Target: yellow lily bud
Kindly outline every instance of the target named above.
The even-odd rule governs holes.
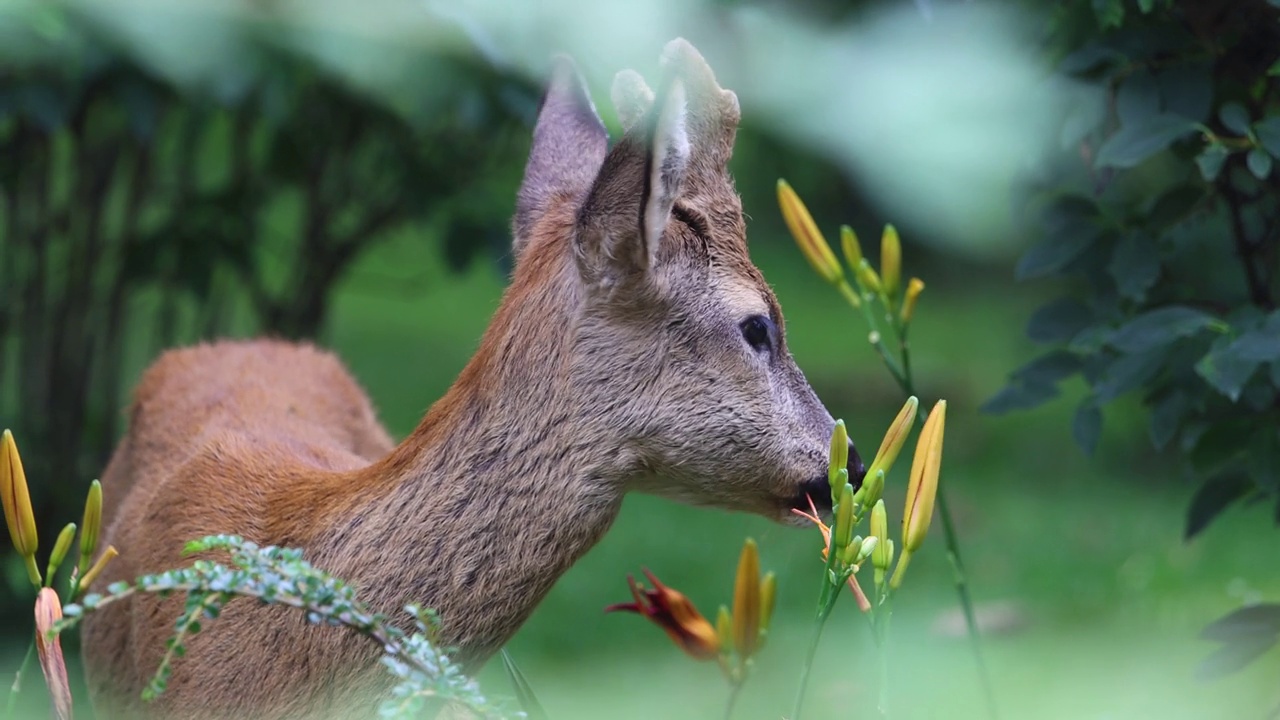
[[[838,474],[840,470],[847,470],[849,452],[847,431],[843,419],[836,421],[830,443],[828,476],[833,495],[833,502],[839,497]],[[847,482],[847,471],[844,481]]]
[[[904,325],[909,323],[912,319],[916,303],[920,294],[925,287],[924,282],[918,278],[912,278],[909,282],[906,289],[904,301],[900,313],[900,317],[901,321]]]
[[[884,471],[877,469],[874,473],[870,473],[868,476],[864,477],[863,483],[858,492],[854,496],[854,501],[860,506],[865,507],[869,505],[873,505],[882,496],[884,484]]]
[[[856,234],[851,227],[844,224],[841,228],[841,242],[842,248],[846,261],[851,269],[856,270],[863,259],[862,251]]]
[[[102,506],[102,494],[101,483],[95,479],[91,484],[86,500],[81,530],[80,547],[80,559],[79,564],[81,568],[96,553],[101,522]]]
[[[77,527],[74,523],[68,523],[57,538],[48,563],[46,575],[48,582],[52,582],[53,577],[62,563],[74,540]]]
[[[860,550],[863,539],[860,535],[855,535],[845,547],[840,552],[839,558],[844,565],[853,567],[856,563],[858,553]]]
[[[916,417],[918,406],[918,400],[917,396],[911,396],[904,404],[886,432],[876,455],[868,469],[867,475],[871,476],[878,470],[883,470],[888,473],[899,454],[901,449],[910,433]]]
[[[34,609],[36,632],[35,642],[39,661],[54,707],[54,717],[60,720],[69,720],[72,716],[72,698],[67,671],[60,642],[60,636],[56,635],[50,636],[50,632],[63,616],[61,603],[56,592],[49,588],[42,588],[37,596]]]
[[[888,528],[887,513],[884,501],[880,499],[876,503],[872,510],[870,522],[870,529],[873,537],[877,538],[877,543],[875,551],[872,555],[872,560],[875,571],[875,582],[877,587],[883,586],[884,577],[892,560],[892,544],[888,539]]]
[[[891,582],[895,588],[900,584],[902,575],[911,556],[922,544],[930,524],[936,497],[943,443],[945,423],[946,400],[939,400],[929,415],[918,439],[909,482],[903,520],[903,553]]]
[[[0,502],[3,506],[4,517],[15,549],[24,559],[31,582],[38,588],[43,584],[34,558],[38,548],[38,539],[35,520],[30,500],[26,478],[16,444],[10,431],[6,429],[0,439]]]
[[[761,589],[758,552],[755,541],[749,537],[745,542],[740,557],[735,584],[735,589],[732,616],[734,645],[742,659],[753,656],[758,644],[761,610]]]
[[[87,590],[102,571],[110,560],[118,556],[118,552],[112,545],[108,545],[102,554],[87,572],[81,577],[79,587],[83,590]]]
[[[885,226],[882,236],[880,272],[884,291],[888,297],[894,297],[898,289],[901,275],[901,249],[899,237],[895,227],[890,224]]]
[[[760,625],[761,645],[767,635],[771,622],[772,615],[775,607],[777,582],[775,573],[771,571],[764,575],[760,584]]]
[[[872,556],[876,547],[878,546],[878,539],[874,536],[870,536],[862,539],[859,545],[855,560],[853,564],[859,566]]]
[[[864,258],[860,263],[856,270],[856,276],[864,291],[875,294],[879,294],[884,290],[879,276],[866,259]]]
[[[799,246],[803,254],[818,274],[828,283],[837,284],[843,277],[843,271],[806,207],[788,183],[784,179],[779,179],[777,189],[779,203],[785,223]]]
[[[853,526],[853,512],[855,504],[852,486],[846,484],[836,505],[836,516],[833,530],[834,534],[834,548],[838,552],[845,548],[849,543],[852,536]]]
[[[733,649],[733,636],[732,619],[729,610],[726,606],[721,605],[717,616],[716,629],[717,635],[719,639],[720,652],[727,655]]]

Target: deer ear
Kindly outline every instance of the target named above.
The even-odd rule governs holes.
[[[638,126],[609,154],[579,215],[577,241],[580,268],[587,282],[611,284],[623,276],[647,271],[655,265],[662,237],[685,178],[691,153],[687,122],[688,109],[683,82],[673,79],[655,104],[655,112],[649,112],[648,127]]]
[[[513,252],[517,262],[534,225],[557,198],[567,198],[576,205],[586,195],[599,171],[608,149],[608,136],[592,102],[584,81],[569,57],[561,55],[554,59],[550,82],[541,104],[522,184],[518,192],[513,227]]]

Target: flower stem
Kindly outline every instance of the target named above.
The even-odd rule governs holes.
[[[733,712],[741,690],[743,683],[742,681],[731,683],[730,690],[723,716],[724,720],[731,720]]]
[[[35,649],[35,640],[33,639],[29,646],[22,662],[18,669],[14,675],[14,679],[9,692],[6,704],[5,717],[11,719],[14,715],[14,708],[21,689],[22,678],[33,657]]]
[[[792,711],[787,720],[799,720],[810,674],[825,624],[833,608],[839,593],[834,591],[820,608],[814,624],[809,646],[804,657],[801,673],[799,686]]]

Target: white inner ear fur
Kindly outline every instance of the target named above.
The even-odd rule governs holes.
[[[686,127],[687,105],[683,83],[677,79],[672,82],[657,120],[651,147],[649,189],[643,216],[642,236],[645,244],[648,267],[652,267],[656,259],[660,241],[684,178],[690,155],[690,144]]]

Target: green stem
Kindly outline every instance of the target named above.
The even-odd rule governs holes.
[[[888,702],[889,694],[889,677],[890,667],[888,641],[889,625],[891,615],[887,605],[881,605],[877,610],[877,618],[874,623],[878,653],[880,657],[880,669],[879,688],[878,711],[883,718],[889,718]],[[883,611],[883,620],[878,619]]]
[[[31,661],[35,651],[35,641],[34,637],[21,664],[14,676],[14,679],[7,699],[5,717],[11,719],[14,715],[14,709],[16,701],[21,689],[21,685],[22,677]]]
[[[724,720],[731,720],[733,712],[743,684],[742,680],[731,684],[730,693],[726,705],[725,711],[723,716]]]
[[[810,674],[825,624],[840,593],[830,593],[815,620],[814,627],[809,646],[803,660],[799,686],[789,720],[799,720]]]

